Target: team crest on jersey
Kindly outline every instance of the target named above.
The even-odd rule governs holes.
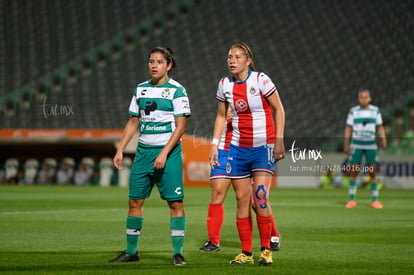
[[[230,173],[231,171],[231,167],[230,162],[227,162],[226,169],[226,173]]]
[[[171,89],[167,88],[162,92],[162,95],[160,95],[164,98],[167,98],[170,94],[170,90]]]
[[[243,112],[244,112],[248,109],[248,105],[246,101],[242,99],[238,99],[235,103],[235,108],[238,113]]]
[[[250,90],[250,94],[254,95],[256,92],[256,91],[253,86]]]

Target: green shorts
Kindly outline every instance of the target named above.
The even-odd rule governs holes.
[[[183,170],[182,145],[178,143],[169,154],[164,169],[154,169],[154,164],[155,160],[163,148],[164,147],[155,147],[139,145],[138,146],[135,158],[131,170],[129,189],[129,198],[134,200],[143,199],[150,197],[153,186],[156,184],[162,199],[168,201],[175,201],[184,199],[183,180]]]
[[[378,160],[377,151],[376,149],[365,149],[353,148],[351,147],[350,163],[353,164],[361,164],[362,156],[365,155],[366,165],[377,164],[378,164]]]

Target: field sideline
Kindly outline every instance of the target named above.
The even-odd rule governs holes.
[[[32,186],[25,187],[0,185],[0,274],[7,274],[297,274],[414,274],[414,190],[382,190],[379,197],[385,209],[371,209],[368,190],[358,190],[357,198],[358,204],[355,209],[344,209],[347,198],[347,190],[291,189],[272,189],[271,202],[277,226],[282,235],[281,251],[273,253],[274,265],[260,268],[257,264],[260,247],[257,227],[254,222],[254,237],[253,250],[256,262],[254,266],[232,266],[227,263],[241,250],[235,223],[235,202],[233,190],[229,190],[229,194],[225,204],[225,219],[222,230],[221,251],[216,253],[202,253],[197,250],[207,238],[206,218],[210,189],[203,187],[186,187],[184,204],[187,218],[187,227],[184,249],[187,266],[182,268],[172,266],[169,224],[169,213],[166,203],[160,199],[156,188],[144,207],[145,219],[140,241],[141,261],[132,263],[108,264],[107,260],[117,255],[125,246],[125,219],[127,212],[127,188]]]

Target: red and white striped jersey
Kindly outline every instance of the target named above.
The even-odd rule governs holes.
[[[229,150],[229,145],[232,139],[233,132],[233,128],[232,123],[233,119],[231,117],[229,120],[228,118],[226,125],[224,129],[221,137],[219,143],[218,149],[224,150],[227,151]]]
[[[267,75],[260,72],[250,71],[247,79],[241,82],[237,82],[231,77],[226,77],[220,80],[216,96],[217,100],[224,102],[228,102],[232,111],[233,119],[232,125],[233,129],[231,143],[237,146],[250,148],[262,146],[268,144],[274,144],[276,136],[275,129],[275,125],[272,113],[272,108],[270,104],[266,99],[270,95],[277,91],[275,85]]]

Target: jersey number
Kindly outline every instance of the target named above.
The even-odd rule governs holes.
[[[268,161],[272,162],[273,163],[275,162],[274,151],[272,147],[267,147],[268,155]]]

